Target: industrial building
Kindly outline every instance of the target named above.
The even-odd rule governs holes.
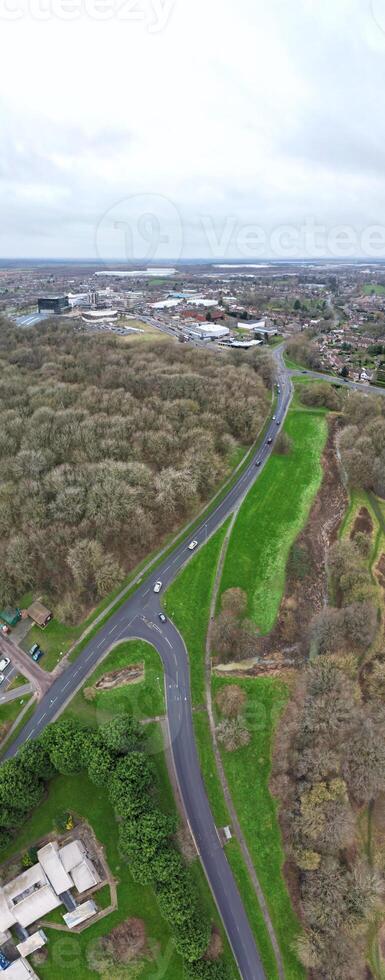
[[[216,341],[229,336],[230,332],[229,328],[222,326],[213,326],[206,322],[204,323],[198,323],[184,328],[190,337],[202,340]]]
[[[59,314],[68,311],[70,308],[68,297],[68,295],[62,296],[42,297],[38,298],[38,313],[48,310],[51,311],[55,314]]]

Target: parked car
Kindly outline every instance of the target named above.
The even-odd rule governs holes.
[[[162,582],[159,580],[155,583],[153,591],[156,593],[159,593],[162,587]]]
[[[30,656],[33,657],[35,653],[36,652],[40,649],[38,643],[34,643],[28,651]]]
[[[11,631],[9,626],[5,624],[1,624],[0,627],[1,634],[2,633],[6,635],[9,635]]]
[[[0,672],[3,672],[9,665],[11,661],[10,662],[10,658],[6,657],[5,657],[0,660]]]
[[[5,675],[4,674],[0,674],[0,685],[4,682],[5,678]]]
[[[198,543],[197,540],[192,540],[188,546],[189,550],[193,550],[197,547]]]
[[[166,623],[167,622],[167,618],[164,613],[160,613],[159,615],[159,619],[162,623]]]
[[[39,648],[33,653],[32,658],[35,662],[37,662],[43,657],[44,653],[41,649],[42,648]]]

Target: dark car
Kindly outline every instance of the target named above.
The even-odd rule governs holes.
[[[255,462],[255,466],[258,467],[260,466],[262,461],[261,460],[260,458],[259,460],[258,460]]]
[[[164,613],[159,613],[159,618],[162,623],[163,623],[167,622],[167,618]]]
[[[39,646],[39,644],[35,643],[34,643],[28,651],[30,656],[33,657],[36,652],[40,649]]]
[[[32,655],[32,659],[36,662],[37,662],[43,657],[44,653],[39,647],[38,648]]]

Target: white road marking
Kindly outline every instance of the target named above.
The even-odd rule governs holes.
[[[172,649],[172,645],[170,641],[166,636],[165,639],[171,649]]]

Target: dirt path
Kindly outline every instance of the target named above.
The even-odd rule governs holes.
[[[216,764],[223,792],[231,820],[233,833],[238,841],[265,923],[273,949],[277,965],[280,980],[286,980],[279,946],[263,891],[259,882],[247,844],[240,825],[227,780],[222,761],[216,737],[216,729],[212,703],[211,686],[210,626],[214,618],[217,597],[226,553],[229,540],[238,511],[238,508],[233,516],[223,543],[219,559],[211,598],[209,627],[206,638],[205,659],[205,693],[207,710]]]

